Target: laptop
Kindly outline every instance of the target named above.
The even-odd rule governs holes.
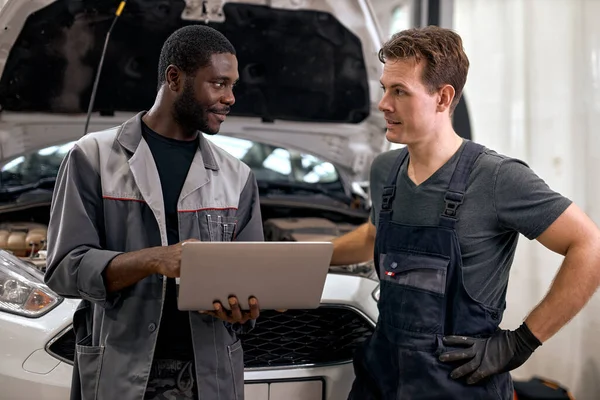
[[[260,309],[313,309],[319,307],[333,251],[333,244],[329,242],[185,242],[182,249],[178,297],[178,309],[183,310],[214,310],[213,305],[214,300],[220,300],[225,309],[229,309],[228,299],[231,294],[237,296],[242,310],[249,310],[248,299],[252,296],[257,297]]]

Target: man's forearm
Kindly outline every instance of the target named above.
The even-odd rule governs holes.
[[[155,262],[156,257],[153,255],[156,249],[152,248],[120,254],[111,261],[104,271],[104,276],[106,287],[108,292],[113,292],[118,291],[130,286],[151,275],[157,272],[157,266]]]
[[[375,228],[371,222],[367,222],[356,229],[338,238],[333,241],[334,246],[334,250],[331,262],[331,265],[346,265],[369,261],[373,257],[375,238]]]
[[[600,242],[596,240],[568,250],[562,265],[548,293],[541,303],[533,310],[526,320],[527,325],[533,334],[542,342],[546,341],[556,333],[580,311],[594,293],[600,283]]]

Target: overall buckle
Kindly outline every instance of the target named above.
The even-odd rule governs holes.
[[[395,195],[395,186],[386,186],[383,188],[382,195],[382,209],[385,210],[390,210],[392,205],[392,201]]]
[[[445,208],[443,214],[448,217],[455,217],[457,212],[458,207],[463,203],[464,194],[457,192],[453,192],[447,191],[444,197],[445,203]]]

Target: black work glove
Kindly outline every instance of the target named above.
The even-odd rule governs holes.
[[[516,331],[500,330],[488,338],[474,338],[462,336],[450,336],[444,337],[443,341],[446,346],[468,347],[466,349],[450,351],[440,355],[439,360],[443,362],[469,361],[452,371],[451,378],[455,380],[468,375],[467,384],[473,384],[491,375],[510,371],[522,365],[542,343],[534,335],[524,322]]]

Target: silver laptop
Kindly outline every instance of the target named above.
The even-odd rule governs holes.
[[[229,309],[228,296],[236,295],[243,310],[248,310],[248,300],[250,296],[257,297],[260,309],[313,309],[319,306],[333,250],[333,244],[329,242],[185,242],[182,249],[181,270],[179,282],[178,305],[179,310],[213,310],[213,302],[219,299],[225,308]]]

